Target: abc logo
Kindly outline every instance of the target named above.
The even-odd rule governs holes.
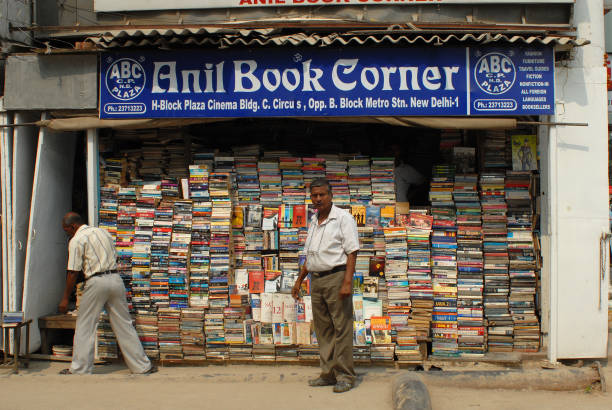
[[[137,97],[143,90],[145,85],[146,79],[145,73],[143,67],[135,60],[128,58],[123,58],[117,60],[111,64],[106,73],[106,85],[107,89],[116,99],[124,101],[131,100]]]
[[[506,93],[513,85],[516,78],[516,70],[514,65],[510,58],[503,54],[497,52],[493,52],[485,55],[479,59],[474,68],[474,74],[475,80],[481,90],[486,93],[496,95]]]

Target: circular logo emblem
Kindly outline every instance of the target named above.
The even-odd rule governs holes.
[[[492,52],[481,57],[476,64],[474,68],[474,75],[475,81],[481,90],[488,94],[498,95],[507,92],[514,84],[516,77],[516,69],[511,59],[502,53]]]
[[[112,63],[108,69],[105,76],[107,89],[110,94],[118,100],[127,101],[136,98],[144,89],[146,78],[144,70],[140,63],[130,58],[121,58]]]

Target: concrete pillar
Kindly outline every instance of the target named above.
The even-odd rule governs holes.
[[[586,358],[605,357],[607,352],[607,298],[609,261],[600,268],[600,250],[609,255],[609,249],[600,249],[600,236],[609,231],[608,188],[608,138],[607,125],[606,74],[604,67],[604,24],[602,0],[576,0],[573,22],[577,29],[577,38],[590,40],[591,44],[573,49],[571,59],[557,63],[555,72],[556,94],[556,114],[549,119],[556,122],[588,123],[588,127],[570,126],[553,126],[548,129],[547,141],[541,142],[542,168],[542,187],[543,279],[543,314],[549,314],[544,319],[544,331],[548,333],[548,356],[551,361],[566,358]]]

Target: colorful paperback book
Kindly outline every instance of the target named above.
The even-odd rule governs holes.
[[[258,270],[252,270],[248,271],[249,279],[249,293],[263,293],[265,288],[264,285],[264,271]]]
[[[385,267],[385,257],[381,256],[374,256],[370,258],[369,271],[369,275],[373,277],[384,277]]]
[[[352,205],[351,208],[351,213],[355,219],[358,227],[362,227],[366,225],[366,206],[362,205]]]
[[[380,226],[380,207],[375,205],[370,205],[366,206],[366,221],[365,226],[372,227]]]
[[[391,334],[391,320],[389,316],[372,316],[370,319],[370,326],[374,345],[375,344],[388,344],[392,343]]]
[[[380,225],[383,227],[389,227],[394,225],[395,215],[395,206],[391,205],[387,205],[389,206],[385,206],[381,207],[381,218],[380,216],[381,221]]]
[[[306,205],[293,205],[293,216],[292,227],[297,228],[304,227],[308,227],[307,213],[307,209]]]

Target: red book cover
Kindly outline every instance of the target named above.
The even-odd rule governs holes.
[[[264,293],[264,271],[260,270],[253,270],[249,272],[249,293]]]
[[[294,205],[293,210],[293,227],[296,228],[303,227],[307,227],[307,212],[306,205]]]

